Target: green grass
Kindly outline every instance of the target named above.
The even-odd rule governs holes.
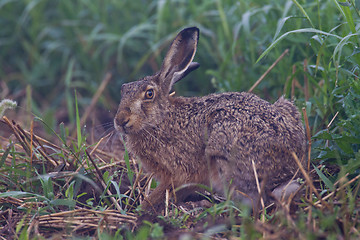
[[[306,111],[311,135],[311,184],[305,181],[306,194],[294,213],[285,205],[274,211],[250,214],[246,208],[230,201],[216,204],[209,208],[185,212],[175,206],[171,206],[169,216],[156,218],[159,223],[148,222],[134,232],[130,221],[118,226],[118,231],[104,227],[99,219],[94,230],[89,230],[81,236],[95,235],[102,239],[163,239],[172,231],[198,231],[200,235],[190,235],[195,238],[226,237],[238,237],[242,239],[274,238],[303,239],[331,238],[359,239],[360,219],[359,215],[360,133],[359,33],[358,26],[360,17],[358,1],[310,1],[292,0],[248,1],[242,0],[178,1],[118,1],[114,0],[92,1],[0,0],[0,100],[7,98],[17,101],[19,107],[15,114],[9,109],[4,114],[12,113],[18,124],[31,132],[32,114],[39,117],[41,127],[35,127],[33,131],[47,132],[47,136],[55,145],[45,142],[38,143],[28,134],[23,135],[28,140],[0,138],[0,197],[7,200],[0,203],[0,216],[7,216],[1,220],[4,226],[12,226],[14,231],[8,234],[18,239],[43,238],[26,230],[35,218],[73,210],[80,207],[96,211],[113,210],[128,216],[137,215],[136,205],[144,193],[144,179],[127,154],[113,158],[89,153],[94,149],[93,128],[81,126],[81,117],[104,81],[107,73],[111,73],[111,79],[92,110],[87,122],[109,122],[103,115],[113,116],[120,98],[120,88],[122,84],[157,71],[170,41],[179,30],[187,26],[198,26],[201,32],[196,61],[202,64],[200,68],[174,87],[178,95],[202,95],[217,91],[247,91],[285,50],[290,52],[275,66],[253,92],[272,102],[282,95],[295,100],[296,105]],[[83,183],[100,186],[93,196],[83,189]],[[72,228],[68,226],[58,234],[70,234]],[[53,176],[62,166],[65,170],[64,175]],[[110,167],[113,162],[119,163],[117,170]],[[320,195],[312,194],[312,183]],[[19,219],[11,218],[10,209]],[[11,202],[12,197],[24,204]],[[14,126],[13,133],[22,131]],[[168,231],[169,226],[176,230]]]

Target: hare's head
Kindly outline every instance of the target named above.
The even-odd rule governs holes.
[[[159,72],[152,76],[148,76],[135,82],[123,84],[121,90],[121,101],[116,115],[114,121],[115,128],[122,133],[127,134],[135,134],[143,129],[147,127],[156,127],[157,124],[161,123],[164,115],[168,111],[169,105],[169,94],[173,84],[180,80],[190,72],[198,68],[199,64],[192,61],[195,54],[199,36],[199,29],[195,27],[183,29],[173,41],[167,53]]]

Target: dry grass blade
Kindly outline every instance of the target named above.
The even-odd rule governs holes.
[[[133,215],[129,214],[127,215],[121,214],[117,211],[112,210],[98,211],[86,209],[78,209],[73,211],[66,211],[52,214],[44,215],[37,217],[33,219],[29,217],[27,219],[30,223],[33,221],[37,221],[40,228],[53,228],[62,230],[69,229],[76,231],[82,230],[83,231],[96,231],[100,227],[107,229],[111,231],[115,231],[121,227],[121,225],[128,224],[130,228],[136,225],[137,218]]]
[[[30,212],[38,212],[41,208],[42,214],[48,212],[49,202],[40,201],[35,197],[24,198],[16,194],[21,193],[21,189],[13,192],[15,197],[8,197],[0,198],[0,205],[7,206],[16,209],[28,209],[28,213],[17,210],[13,212],[5,211],[0,211],[0,235],[4,232],[13,236],[18,235],[15,231],[16,227],[19,223],[23,226],[27,226],[26,231],[30,236],[35,233],[41,236],[49,237],[58,232],[62,237],[66,238],[65,233],[69,233],[69,230],[74,231],[79,234],[91,235],[97,230],[105,229],[108,231],[115,231],[125,226],[129,229],[133,229],[137,218],[132,214],[122,208],[119,204],[102,177],[106,170],[110,174],[120,168],[123,172],[126,168],[124,160],[117,160],[113,162],[114,157],[109,153],[100,151],[95,147],[90,156],[88,148],[82,153],[75,152],[70,148],[71,144],[65,144],[57,145],[35,135],[33,124],[29,132],[23,129],[17,124],[5,117],[0,120],[8,129],[8,133],[13,135],[17,140],[8,147],[16,146],[16,150],[19,154],[14,155],[8,154],[5,162],[6,166],[12,166],[15,155],[17,164],[25,161],[30,166],[36,166],[35,163],[46,167],[38,173],[45,174],[46,178],[51,179],[55,196],[49,200],[61,201],[60,205],[55,208],[61,212],[37,216],[33,214],[26,215]],[[87,174],[93,172],[98,182],[105,189],[111,203],[108,203],[111,209],[114,205],[114,210],[97,211],[79,207],[83,205],[85,200],[81,200],[81,204],[76,205],[77,210],[71,211],[64,211],[62,203],[67,204],[64,191],[68,189],[73,179],[78,177],[80,168],[84,168]],[[101,194],[101,190],[90,186],[88,197],[94,197],[95,202],[98,197],[93,194]],[[18,180],[31,185],[41,178],[35,177],[30,177],[23,180]],[[145,180],[140,180],[142,172],[134,168],[137,175],[137,183],[140,187],[140,182]],[[64,161],[66,168],[54,172],[54,167],[60,166]],[[93,158],[95,156],[102,156],[101,165]],[[40,191],[46,191],[42,189],[33,195],[47,197]],[[32,194],[32,191],[25,190],[24,194]],[[135,202],[130,202],[130,204],[135,204]],[[86,188],[86,182],[83,187]]]
[[[46,150],[42,144],[38,141],[37,136],[34,135],[24,130],[17,124],[14,121],[10,122],[10,121],[5,115],[2,120],[12,131],[15,136],[24,150],[32,160],[33,156],[37,160],[39,160],[35,153],[34,155],[33,153],[33,149],[37,149],[35,150],[50,163],[55,167],[59,166],[60,164],[54,159],[50,158],[46,152]]]
[[[98,229],[105,229],[108,231],[116,231],[120,228],[127,226],[128,229],[132,229],[136,224],[137,218],[133,213],[122,214],[117,210],[109,210],[100,211],[83,208],[79,208],[71,211],[61,211],[56,213],[41,215],[23,215],[23,213],[14,213],[9,209],[5,211],[0,211],[0,223],[1,221],[0,233],[15,228],[19,221],[24,220],[21,224],[24,226],[28,226],[27,230],[28,234],[34,232],[43,236],[53,236],[53,234],[57,232],[61,234],[68,232],[76,232],[84,234],[90,233],[95,231]],[[0,203],[13,205],[15,209],[24,207],[37,209],[42,206],[37,202],[29,203],[27,198],[21,198],[19,199],[11,197],[4,198],[0,198]],[[47,230],[51,229],[50,232]]]
[[[104,189],[106,189],[106,184],[104,180],[101,176],[101,172],[94,161],[93,160],[87,151],[85,151],[88,156],[88,157],[93,165],[95,169],[96,176],[99,182],[100,182]],[[110,199],[117,209],[118,211],[122,211],[123,210],[121,206],[119,204],[114,197],[110,197]],[[112,194],[109,189],[107,189],[107,193],[110,195],[112,195]]]
[[[322,202],[321,200],[325,201],[326,200],[333,196],[338,192],[344,189],[359,179],[360,179],[360,175],[359,175],[348,181],[339,187],[334,191],[331,192],[327,195],[321,199],[312,204],[314,205],[312,206],[320,206],[321,202]],[[308,210],[312,207],[310,205],[303,210]],[[338,182],[334,184],[334,186],[341,182],[344,180],[339,180]],[[346,176],[345,176],[341,178],[344,179],[346,179]]]
[[[253,160],[252,161],[252,165],[255,177],[257,188],[259,194],[262,210],[263,210],[262,219],[263,223],[265,220],[265,206],[264,201],[262,195],[262,191],[259,180],[255,164]],[[257,210],[256,211],[257,213]]]
[[[323,206],[324,206],[329,209],[331,209],[329,205],[323,200],[315,187],[310,177],[303,167],[297,156],[293,151],[292,153],[293,157],[298,165],[298,166],[304,177],[307,183],[311,189],[315,194],[318,199],[319,199]]]
[[[327,129],[329,129],[333,122],[335,120],[339,113],[339,111],[337,112],[336,113],[327,126]]]
[[[278,63],[287,53],[288,55],[289,49],[286,49],[276,60],[265,72],[254,84],[248,91],[248,92],[252,92],[261,82],[266,76]]]
[[[311,135],[309,123],[307,115],[306,110],[305,108],[302,108],[303,115],[304,117],[306,130],[306,134],[308,139],[308,151],[307,168],[308,173],[310,170],[311,152],[311,145],[312,147]]]

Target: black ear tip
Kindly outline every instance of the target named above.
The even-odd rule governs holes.
[[[195,70],[200,67],[200,64],[197,62],[191,62],[189,66],[190,69]]]
[[[181,34],[186,34],[190,35],[197,34],[197,36],[199,36],[199,32],[200,32],[199,28],[195,27],[188,27],[190,28],[186,28],[181,31]]]
[[[200,31],[199,28],[194,26],[194,27],[185,28],[184,30],[192,31],[195,32],[193,31],[199,32]]]

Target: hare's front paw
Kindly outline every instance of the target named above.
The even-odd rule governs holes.
[[[160,183],[150,194],[147,198],[145,198],[141,205],[141,209],[147,212],[151,212],[158,213],[162,211],[165,207],[165,191],[170,188],[170,186],[166,184],[162,184]]]

